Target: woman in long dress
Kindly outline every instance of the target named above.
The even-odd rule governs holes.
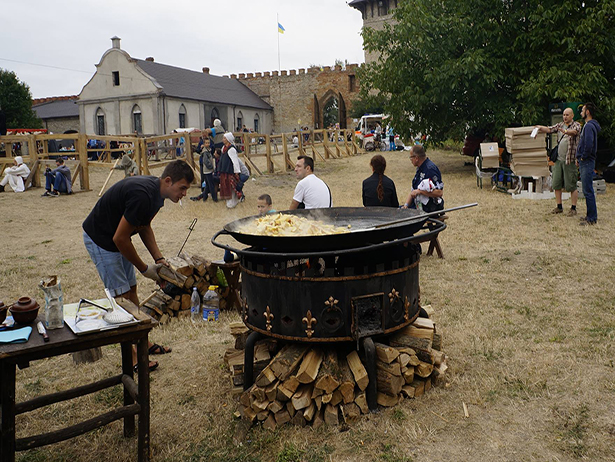
[[[220,198],[226,200],[227,208],[234,208],[238,203],[236,191],[236,186],[239,179],[240,168],[237,151],[234,145],[234,137],[232,133],[228,132],[224,134],[223,142],[224,146],[222,150],[219,167],[220,177]]]

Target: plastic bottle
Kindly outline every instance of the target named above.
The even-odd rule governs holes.
[[[203,297],[203,321],[217,321],[219,314],[219,298],[218,294],[216,290],[218,286],[210,285],[207,291]]]
[[[191,321],[194,323],[199,322],[200,318],[201,299],[196,287],[193,287],[193,291],[191,297]]]

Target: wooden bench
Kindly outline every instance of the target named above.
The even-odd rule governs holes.
[[[428,252],[427,250],[426,256],[432,256],[434,251],[435,250],[439,258],[443,259],[444,257],[441,245],[439,241],[439,233],[433,234],[435,235],[426,236],[422,240],[420,234],[414,242],[418,243],[429,242]],[[448,219],[448,215],[443,215],[435,219],[444,222]]]

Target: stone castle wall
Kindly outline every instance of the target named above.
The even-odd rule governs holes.
[[[356,75],[359,64],[348,64],[344,69],[340,66],[302,69],[286,71],[261,72],[236,75],[232,73],[231,78],[236,78],[274,108],[274,116],[273,129],[274,133],[290,132],[303,126],[307,126],[311,129],[318,129],[323,128],[323,108],[332,95],[339,100],[340,127],[345,128],[351,128],[353,124],[352,118],[348,116],[354,99],[358,96],[359,84]]]

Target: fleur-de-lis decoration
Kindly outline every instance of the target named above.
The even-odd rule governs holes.
[[[274,315],[271,313],[270,308],[268,305],[266,308],[266,312],[263,314],[266,319],[266,325],[267,331],[271,331],[272,325],[271,326],[271,322],[274,318]]]
[[[405,311],[404,318],[406,321],[409,319],[409,311],[410,303],[408,300],[407,295],[405,298],[404,307]]]
[[[339,300],[333,298],[335,297],[332,296],[331,295],[327,301],[325,301],[325,305],[329,307],[330,308],[336,306],[339,302]]]
[[[394,288],[392,288],[391,292],[388,294],[391,306],[396,300],[398,300],[400,297],[399,292]]]
[[[313,325],[317,323],[317,319],[313,317],[310,310],[309,309],[306,315],[307,316],[302,319],[302,322],[306,324],[307,330],[306,328],[306,332],[308,339],[309,337],[310,339],[314,332]]]
[[[248,320],[248,306],[247,299],[245,298],[243,299],[244,303],[244,308],[243,312],[244,316],[243,315],[244,322],[247,322]]]

